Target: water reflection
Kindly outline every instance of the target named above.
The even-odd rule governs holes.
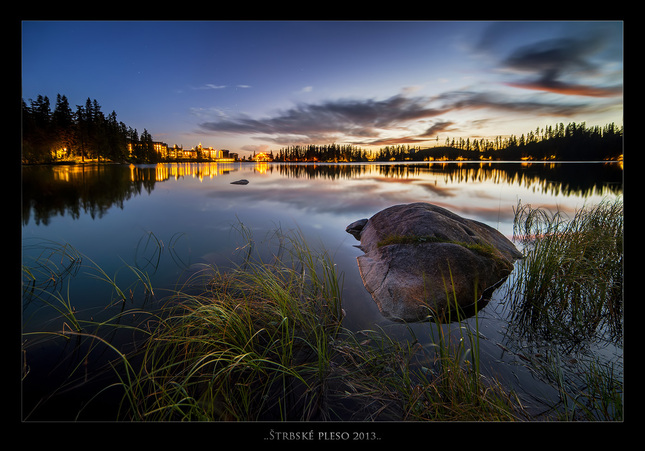
[[[89,214],[93,218],[100,218],[113,206],[123,209],[125,201],[144,192],[150,194],[155,187],[156,183],[186,177],[195,177],[201,179],[227,174],[233,170],[231,164],[206,163],[202,164],[190,163],[143,165],[104,165],[98,164],[48,166],[44,165],[22,167],[22,217],[23,225],[28,224],[32,216],[36,224],[48,225],[51,217],[69,215],[74,219],[78,219],[82,213]]]
[[[155,181],[154,170],[137,170],[133,175],[127,166],[95,165],[79,165],[75,166],[42,166],[24,167],[22,173],[22,218],[24,226],[28,223],[32,214],[36,224],[48,224],[51,216],[67,214],[77,220],[82,213],[88,214],[93,218],[100,218],[112,206],[123,208],[124,202],[144,191],[149,193],[154,189]]]
[[[159,183],[189,177],[202,181],[228,175],[236,171],[250,171],[262,175],[300,179],[325,179],[329,181],[352,180],[370,181],[380,184],[412,184],[437,197],[450,198],[459,195],[454,189],[458,185],[488,182],[492,184],[527,189],[537,194],[587,197],[591,195],[618,195],[622,193],[622,167],[617,163],[596,164],[584,163],[422,163],[396,164],[293,164],[176,163],[152,165],[107,165],[39,166],[24,167],[22,173],[22,219],[25,226],[32,219],[38,224],[48,224],[52,216],[66,214],[77,220],[82,213],[99,219],[113,206],[123,209],[124,202],[145,192],[149,194]]]
[[[622,190],[622,166],[618,163],[595,164],[579,163],[492,163],[450,163],[435,163],[383,164],[299,164],[275,165],[275,171],[284,176],[291,177],[342,179],[370,176],[379,176],[378,181],[417,181],[421,182],[429,177],[451,184],[489,181],[496,184],[514,185],[531,188],[537,192],[548,194],[578,195],[582,196],[605,191],[612,194],[619,194]]]
[[[125,263],[150,274],[156,295],[160,298],[184,283],[194,269],[207,265],[225,265],[236,258],[236,250],[242,246],[232,225],[242,223],[252,231],[258,243],[267,241],[278,228],[287,232],[294,223],[315,249],[320,244],[331,253],[343,280],[344,326],[351,330],[372,330],[375,324],[387,326],[388,332],[407,337],[410,330],[387,324],[362,284],[356,263],[360,251],[354,247],[355,240],[345,232],[346,225],[394,204],[423,201],[443,206],[462,216],[487,223],[506,235],[512,234],[513,207],[519,201],[571,211],[587,202],[592,203],[603,197],[622,194],[622,166],[617,163],[425,163],[326,164],[300,163],[224,164],[178,163],[151,165],[26,166],[22,168],[23,255],[38,257],[42,251],[29,245],[33,239],[49,239],[69,244],[93,260],[123,288],[138,283],[131,272],[122,269]],[[112,288],[86,274],[85,268],[63,294],[74,300],[76,311],[111,314],[105,307],[114,303]],[[507,327],[497,301],[485,308],[478,306],[482,330],[490,339],[482,341],[482,350],[497,363],[499,349],[493,340]],[[38,357],[30,349],[30,366],[36,375],[36,361],[49,362],[49,350]],[[418,337],[426,336],[425,324],[409,325]],[[244,186],[229,184],[243,177],[251,182]],[[516,365],[509,370],[510,379],[516,376]],[[57,255],[56,268],[66,269]],[[128,308],[133,305],[127,290]]]
[[[156,181],[165,181],[172,178],[176,180],[185,176],[194,177],[202,180],[228,174],[237,169],[236,165],[229,163],[224,163],[209,162],[205,163],[185,163],[163,164],[158,164],[154,167],[156,172]],[[130,168],[138,168],[131,164]]]

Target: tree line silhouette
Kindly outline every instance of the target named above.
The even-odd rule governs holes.
[[[137,131],[118,120],[115,110],[106,116],[96,99],[92,100],[88,97],[84,105],[76,105],[76,110],[73,111],[66,96],[58,94],[53,112],[48,97],[40,95],[35,100],[29,99],[29,105],[22,99],[22,161],[28,163],[43,163],[72,158],[105,160],[116,161],[153,162],[158,158],[154,149],[152,136],[144,129],[140,136]]]
[[[623,151],[623,129],[612,123],[603,126],[588,127],[583,123],[561,123],[533,131],[521,136],[497,137],[493,139],[446,138],[445,145],[425,148],[407,145],[385,146],[376,151],[366,150],[354,145],[327,144],[323,145],[295,145],[279,149],[275,155],[271,151],[271,157],[276,161],[360,162],[373,161],[475,160],[579,160],[583,161],[614,160],[621,158]],[[35,100],[29,99],[29,105],[22,99],[22,161],[26,163],[44,163],[75,158],[124,162],[128,161],[146,163],[160,161],[160,156],[155,152],[152,135],[145,129],[139,136],[138,131],[118,120],[115,112],[105,115],[96,99],[92,100],[88,97],[84,105],[77,105],[73,112],[66,96],[58,94],[53,112],[48,97],[40,95]]]
[[[537,129],[519,137],[512,135],[505,137],[499,136],[493,139],[446,138],[445,145],[427,148],[407,145],[386,146],[373,153],[352,145],[340,145],[336,144],[303,146],[297,145],[281,148],[273,158],[278,161],[358,162],[371,161],[415,161],[438,160],[508,160],[512,161],[525,160],[596,161],[620,159],[623,153],[623,129],[611,123],[603,127],[597,126],[589,127],[584,122],[555,125]]]

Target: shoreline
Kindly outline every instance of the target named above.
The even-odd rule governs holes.
[[[607,160],[511,160],[507,159],[501,160],[417,160],[373,161],[345,161],[341,162],[325,161],[252,161],[246,160],[226,161],[222,161],[202,159],[175,159],[147,163],[141,162],[133,162],[125,161],[121,162],[111,161],[63,161],[41,162],[21,162],[20,166],[36,166],[40,165],[59,166],[69,165],[70,166],[93,165],[143,165],[173,163],[208,163],[231,164],[267,164],[271,163],[284,164],[323,164],[330,165],[353,164],[411,164],[426,163],[430,164],[439,163],[516,163],[528,164],[537,163],[543,164],[564,163],[622,163],[623,159]]]

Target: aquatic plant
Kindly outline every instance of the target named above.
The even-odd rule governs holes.
[[[424,346],[415,336],[392,338],[384,329],[349,331],[342,326],[342,274],[338,274],[330,255],[325,250],[312,250],[301,235],[275,233],[279,247],[262,250],[250,230],[240,225],[243,242],[237,249],[242,261],[223,268],[205,264],[151,312],[123,310],[131,290],[118,287],[117,277],[108,275],[90,260],[91,276],[112,289],[114,305],[123,309],[104,320],[89,320],[75,312],[80,329],[59,334],[62,338],[77,337],[80,355],[70,368],[70,380],[60,389],[71,390],[87,366],[99,352],[106,355],[100,371],[112,371],[112,377],[85,405],[88,411],[96,400],[121,393],[114,420],[139,421],[377,420],[512,421],[525,418],[520,401],[495,381],[480,374],[476,315],[474,331],[459,316],[453,324],[429,324],[437,334]],[[150,279],[140,268],[127,266],[133,272],[139,295],[160,294],[148,284]],[[133,348],[123,349],[111,340],[113,332],[125,330],[139,337]],[[138,323],[124,318],[136,312]]]
[[[580,209],[570,218],[559,211],[552,213],[545,209],[519,204],[515,210],[514,229],[514,238],[524,246],[525,256],[518,264],[510,294],[512,321],[524,333],[535,333],[545,338],[557,337],[574,343],[601,335],[606,335],[617,341],[622,340],[623,286],[623,209],[622,200],[616,199]]]
[[[134,385],[126,387],[131,393],[144,392],[149,395],[128,405],[128,417],[141,420],[213,420],[304,419],[317,418],[322,415],[320,405],[324,400],[324,386],[330,363],[330,344],[338,332],[342,318],[340,288],[334,266],[326,254],[314,254],[299,243],[268,263],[247,254],[242,264],[232,268],[221,269],[207,265],[188,282],[193,286],[205,285],[205,290],[198,294],[188,294],[183,290],[170,297],[143,353],[141,371]]]
[[[493,383],[484,382],[478,371],[477,341],[471,331],[462,328],[456,342],[443,332],[436,345],[424,350],[416,340],[394,340],[382,330],[352,332],[342,327],[341,278],[326,251],[312,251],[301,235],[279,235],[279,248],[262,259],[256,242],[248,228],[239,227],[247,242],[238,249],[244,260],[233,267],[222,268],[206,265],[186,284],[194,287],[203,286],[204,290],[193,295],[183,288],[169,299],[143,350],[139,373],[124,388],[127,393],[121,414],[123,418],[143,421],[194,420],[411,420],[518,419],[519,415],[513,397]]]
[[[620,358],[616,361],[605,361],[598,356],[591,358],[585,355],[588,348],[595,344],[603,347],[614,346],[619,354],[623,339],[623,201],[618,198],[580,209],[571,217],[559,211],[554,212],[519,204],[515,211],[514,236],[524,246],[525,258],[519,262],[509,284],[506,302],[509,313],[509,327],[507,332],[513,341],[523,340],[523,348],[541,346],[542,350],[523,353],[530,369],[541,379],[555,388],[559,394],[557,402],[547,402],[551,416],[558,420],[613,421],[622,419],[623,398],[622,365]]]

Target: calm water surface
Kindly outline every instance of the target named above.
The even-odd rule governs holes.
[[[134,266],[150,275],[157,298],[183,281],[203,264],[225,265],[240,258],[237,249],[246,243],[238,231],[242,225],[251,230],[257,243],[269,242],[275,231],[300,230],[311,247],[322,247],[330,253],[344,277],[345,326],[353,330],[372,329],[378,325],[405,339],[411,331],[383,319],[361,282],[356,263],[358,241],[344,231],[346,226],[357,219],[366,218],[387,207],[397,204],[423,201],[440,205],[460,215],[487,223],[510,238],[513,231],[513,208],[519,202],[572,213],[578,208],[622,195],[622,166],[617,163],[458,163],[332,164],[173,163],[153,165],[24,166],[22,226],[23,263],[29,264],[55,243],[70,245],[83,255],[83,263],[68,286],[74,309],[96,318],[106,315],[116,295],[106,283],[92,277],[91,260],[124,287],[136,281],[126,265]],[[510,350],[527,345],[507,338],[502,303],[494,299],[479,315],[479,328],[483,336],[482,359],[489,372],[525,394],[526,399],[552,396],[550,387],[534,377]],[[65,352],[65,346],[47,343],[29,349],[27,357],[30,373],[25,380],[25,391],[34,390],[31,381],[47,376],[49,369]],[[51,313],[34,302],[23,305],[23,330],[60,329],[60,321],[51,321]],[[429,341],[428,324],[418,324],[411,327],[421,342]],[[608,359],[622,359],[622,351],[604,346],[596,352],[606,353]],[[230,184],[241,178],[250,181],[247,185]]]

